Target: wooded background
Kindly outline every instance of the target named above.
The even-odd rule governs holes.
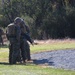
[[[35,39],[48,39],[53,38],[51,39],[64,38],[75,38],[75,0],[0,0],[0,27],[6,27],[9,23],[13,22],[14,18],[18,16],[24,19],[26,23],[29,27],[31,32],[31,36]]]

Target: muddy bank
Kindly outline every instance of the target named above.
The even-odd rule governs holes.
[[[74,49],[72,50],[64,50],[50,51],[51,52],[47,51],[49,52],[44,52],[33,54],[31,55],[32,59],[35,59],[37,60],[34,60],[34,63],[38,65],[44,64],[42,65],[46,64],[51,67],[57,68],[61,68],[71,70],[75,70],[75,50]]]

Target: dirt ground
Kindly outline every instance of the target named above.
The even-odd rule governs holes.
[[[60,43],[70,43],[75,42],[75,39],[73,39],[67,38],[69,39],[54,39],[42,40],[34,40],[34,43],[37,44],[47,44]]]
[[[48,44],[61,43],[70,43],[75,42],[75,39],[72,39],[68,38],[66,39],[54,39],[42,40],[34,40],[34,43],[35,45],[40,44]],[[9,43],[5,35],[3,35],[3,38],[4,44],[8,44]]]

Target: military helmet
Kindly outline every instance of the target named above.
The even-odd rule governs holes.
[[[14,20],[15,23],[21,22],[21,18],[20,17],[16,17]]]

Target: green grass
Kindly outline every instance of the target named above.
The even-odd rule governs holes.
[[[73,42],[71,43],[59,43],[47,44],[35,45],[30,47],[31,49],[31,51],[32,53],[44,51],[56,50],[60,50],[64,49],[62,50],[67,49],[75,49],[75,43]]]
[[[61,69],[57,69],[43,66],[35,65],[36,64],[27,63],[25,66],[24,64],[10,65],[8,63],[8,55],[9,51],[7,46],[3,47],[1,47],[0,50],[0,75],[75,75],[75,71]],[[31,46],[30,45],[31,53],[34,53],[44,51],[54,50],[58,50],[65,49],[63,50],[68,49],[74,49],[75,47],[75,43],[74,42],[66,43],[61,43],[63,42],[59,43],[47,44],[42,44]]]
[[[14,66],[6,65],[1,65],[0,68],[0,75],[75,75],[75,72],[73,71],[67,71],[59,69],[45,68],[35,65],[36,66],[32,65],[26,65],[28,66],[22,65],[12,65]]]

